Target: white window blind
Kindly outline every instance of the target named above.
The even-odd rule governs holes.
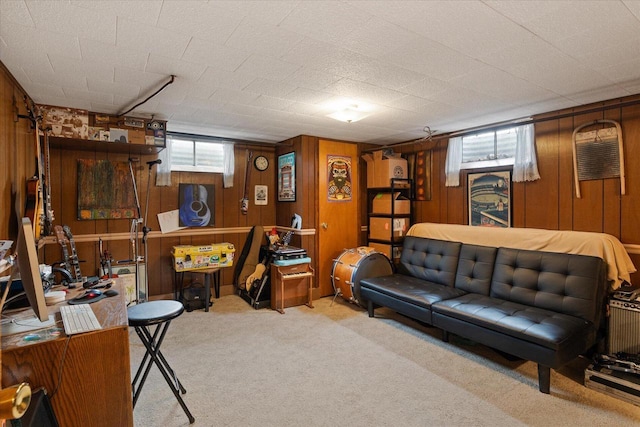
[[[513,164],[513,160],[515,156],[517,139],[516,134],[516,128],[505,129],[464,136],[462,138],[462,145],[463,149],[462,158],[462,168],[466,168],[479,167],[474,163],[481,162],[490,162],[498,165]]]
[[[169,135],[171,142],[171,171],[205,172],[220,173],[224,173],[224,143],[211,139],[199,139],[195,137],[186,138],[182,136],[175,136]]]

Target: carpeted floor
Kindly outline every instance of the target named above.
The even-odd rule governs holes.
[[[186,312],[172,323],[161,349],[188,392],[183,396],[196,420],[194,426],[506,426],[526,425],[547,426],[614,426],[640,424],[640,408],[582,386],[587,360],[578,359],[559,372],[552,371],[550,396],[538,392],[536,364],[530,362],[509,361],[486,347],[454,337],[447,343],[442,342],[439,330],[420,325],[386,309],[377,309],[375,319],[368,318],[365,310],[339,299],[331,305],[331,297],[314,301],[314,310],[304,306],[288,308],[284,316],[269,309],[254,310],[238,296],[230,295],[216,300],[210,312]],[[154,365],[133,413],[136,427],[187,426],[189,421]],[[133,330],[130,336],[133,375],[145,350]]]

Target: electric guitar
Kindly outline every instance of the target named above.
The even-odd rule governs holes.
[[[63,256],[63,260],[62,264],[64,265],[66,271],[70,273],[71,269],[70,258],[67,246],[68,241],[64,233],[63,228],[59,225],[54,225],[54,229],[58,243],[61,245]]]
[[[43,172],[41,147],[39,137],[39,122],[41,118],[37,114],[35,105],[30,105],[25,95],[24,102],[29,116],[22,116],[29,119],[35,131],[35,141],[37,168],[36,174],[27,180],[27,196],[25,212],[25,216],[29,218],[33,225],[34,237],[36,241],[40,239],[44,222],[43,198],[42,185],[42,174]]]
[[[51,234],[54,220],[54,212],[52,208],[51,195],[51,182],[50,165],[49,142],[49,136],[50,128],[46,128],[44,131],[43,149],[44,167],[44,183],[42,192],[43,196],[42,198],[43,204],[43,233],[45,236]]]
[[[248,183],[250,175],[251,167],[250,165],[253,155],[252,151],[247,151],[247,161],[245,173],[244,189],[244,193],[241,202],[241,213],[245,215],[248,213],[249,202],[248,195]]]
[[[102,279],[111,278],[117,277],[118,276],[113,274],[112,267],[113,260],[109,251],[107,250],[103,250],[102,238],[99,238],[99,247],[100,261],[102,272]]]
[[[35,176],[27,180],[27,190],[25,214],[31,221],[34,227],[34,238],[39,239],[41,232],[41,212],[42,206],[41,201],[42,197],[40,181],[38,177]]]
[[[70,257],[70,263],[73,269],[74,277],[76,282],[82,282],[83,278],[81,272],[77,253],[75,244],[71,230],[68,225],[63,226],[64,233],[69,242],[70,248],[71,246],[72,253]]]

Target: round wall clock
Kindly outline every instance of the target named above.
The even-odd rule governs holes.
[[[264,156],[260,155],[261,156],[257,156],[254,160],[254,166],[260,171],[264,171],[268,168],[269,164],[269,160]]]

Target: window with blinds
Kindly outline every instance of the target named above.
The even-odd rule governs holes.
[[[462,168],[466,169],[495,166],[512,165],[514,162],[516,146],[516,128],[511,128],[486,132],[464,136],[462,138],[462,145],[463,149],[462,158]]]
[[[223,144],[212,139],[204,139],[177,137],[169,135],[171,142],[171,171],[178,171],[203,172],[223,173],[224,169],[224,159]]]

